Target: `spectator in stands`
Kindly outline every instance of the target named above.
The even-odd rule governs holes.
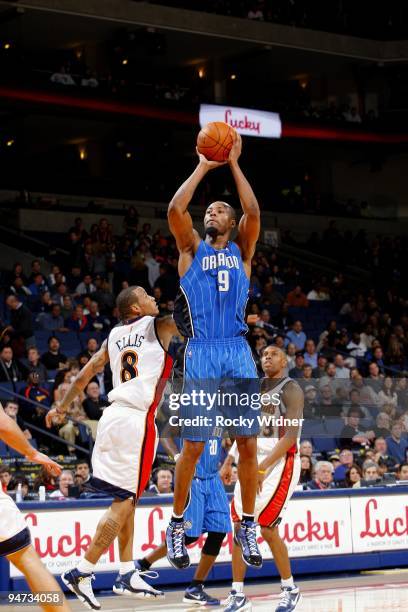
[[[361,338],[361,335],[357,332],[352,333],[352,338],[347,345],[347,349],[352,357],[360,358],[364,357],[367,350],[367,347]]]
[[[353,450],[360,450],[372,445],[375,435],[373,431],[363,431],[360,425],[361,418],[364,416],[360,409],[353,407],[347,412],[346,424],[343,428],[340,434],[340,448],[350,448]]]
[[[364,462],[363,467],[362,479],[356,482],[353,486],[353,488],[359,488],[364,485],[362,485],[362,480],[376,482],[380,477],[379,469],[377,463],[373,461],[368,460]]]
[[[82,88],[83,87],[96,88],[100,85],[96,77],[96,73],[91,70],[91,69],[87,68],[84,78],[83,76],[80,83]]]
[[[287,365],[288,370],[292,369],[295,365],[295,361],[297,352],[297,349],[294,343],[290,342],[286,347]]]
[[[65,298],[70,297],[69,294],[67,286],[64,282],[60,282],[55,288],[55,291],[52,296],[52,301],[54,304],[58,304],[61,308],[62,309],[64,307],[65,303]]]
[[[98,350],[99,348],[98,341],[94,338],[92,337],[88,339],[87,344],[87,348],[83,351],[77,356],[77,360],[80,361],[81,356],[86,356],[89,361]]]
[[[52,475],[43,467],[42,467],[39,474],[35,479],[33,486],[34,491],[39,491],[40,486],[44,486],[47,494],[50,492],[55,491],[57,487],[56,482],[56,478]]]
[[[339,354],[336,354],[334,359],[335,371],[335,378],[342,379],[349,379],[350,377],[350,369],[345,366],[344,361],[343,355]]]
[[[313,384],[307,384],[304,389],[304,408],[303,415],[305,419],[312,418],[319,414],[319,405],[317,401],[317,390]]]
[[[343,448],[339,454],[340,464],[334,471],[334,480],[339,483],[340,482],[344,482],[345,480],[346,471],[353,465],[354,461],[353,454],[349,448]]]
[[[63,305],[61,308],[61,314],[64,320],[64,321],[72,316],[73,308],[73,302],[71,296],[67,295],[63,297]]]
[[[99,308],[97,302],[91,301],[89,308],[89,313],[87,316],[89,329],[93,332],[100,332],[105,329],[109,329],[110,321],[106,317],[102,317],[99,312]]]
[[[64,326],[64,321],[63,317],[61,313],[61,306],[58,304],[53,304],[51,312],[47,313],[43,313],[38,316],[37,321],[39,324],[41,329],[51,332],[67,332],[68,328]]]
[[[334,488],[335,485],[333,481],[333,465],[328,461],[318,461],[315,466],[314,471],[314,476],[313,480],[306,484],[306,489],[311,490],[322,490]]]
[[[26,375],[27,371],[24,367],[18,360],[14,359],[13,350],[11,347],[7,346],[1,350],[0,355],[0,382],[8,382],[15,383],[24,379]]]
[[[390,436],[390,432],[391,422],[390,416],[384,412],[380,412],[376,418],[376,424],[373,430],[375,434],[376,438],[382,438],[380,437],[386,438]]]
[[[69,497],[69,487],[74,486],[74,476],[71,470],[67,470],[63,469],[61,473],[57,480],[58,489],[49,494],[49,499],[64,499]]]
[[[325,376],[326,375],[327,359],[324,355],[319,355],[317,361],[317,367],[313,369],[312,373],[314,378],[321,378]]]
[[[336,417],[340,416],[342,407],[335,396],[332,387],[328,384],[323,384],[320,388],[320,397],[318,403],[320,412],[320,416],[331,417]]]
[[[87,316],[83,312],[83,305],[77,305],[71,317],[66,320],[65,324],[68,329],[72,331],[78,332],[82,332],[89,331],[88,320]]]
[[[154,472],[152,477],[153,483],[149,488],[149,492],[160,494],[172,494],[173,476],[173,472],[169,469],[160,468],[155,472]]]
[[[28,308],[14,295],[9,295],[6,300],[6,304],[10,310],[10,326],[8,326],[8,330],[12,335],[16,339],[22,338],[24,341],[26,350],[31,346],[35,346],[35,340],[33,330],[32,314]]]
[[[396,408],[398,405],[398,396],[394,388],[394,383],[393,379],[389,376],[388,376],[383,379],[383,383],[382,388],[378,393],[378,405],[380,409],[386,404],[395,406]]]
[[[408,481],[408,463],[401,463],[399,467],[397,472],[397,476],[398,480],[404,481]]]
[[[86,386],[85,392],[86,396],[82,403],[83,408],[87,418],[84,423],[91,428],[92,436],[95,440],[96,435],[97,425],[103,413],[103,409],[109,404],[106,400],[101,399],[99,384],[96,382],[92,381]]]
[[[305,294],[304,294],[300,285],[297,285],[294,289],[287,294],[286,299],[287,302],[290,307],[305,308],[309,306],[308,300]]]
[[[300,320],[296,320],[293,325],[291,330],[286,334],[286,339],[287,344],[291,342],[296,345],[297,350],[303,351],[307,338],[305,333],[304,333],[302,324]]]
[[[80,296],[83,295],[88,295],[96,291],[96,288],[92,281],[92,276],[89,274],[85,274],[84,278],[83,276],[83,281],[78,284],[75,290],[75,294]]]
[[[44,292],[48,291],[48,287],[42,274],[38,273],[33,276],[33,281],[28,287],[29,290],[32,296],[39,298]]]
[[[264,14],[262,9],[262,5],[259,3],[254,3],[250,9],[249,10],[247,15],[248,19],[254,20],[257,21],[264,21]]]
[[[20,393],[27,399],[35,402],[45,407],[49,407],[51,404],[50,392],[44,387],[40,386],[38,372],[32,372],[28,375],[27,382],[27,386]],[[33,411],[33,404],[28,402],[24,404],[24,417],[32,423],[31,415]],[[45,409],[41,414],[41,416],[46,413]]]
[[[304,440],[300,443],[299,450],[299,454],[302,455],[306,455],[312,458],[313,452],[313,447],[312,443],[308,440]]]
[[[320,285],[320,283],[316,283],[314,287],[307,295],[307,300],[310,301],[329,301],[330,299],[330,295],[325,288]]]
[[[301,464],[301,469],[299,483],[304,484],[305,484],[312,480],[312,462],[310,456],[306,455],[302,455],[300,456]]]
[[[11,418],[15,421],[24,434],[27,439],[32,439],[31,432],[26,427],[24,421],[19,414],[19,405],[16,401],[8,400],[4,406],[4,412]]]
[[[374,458],[377,463],[381,460],[386,463],[387,471],[391,471],[395,468],[396,460],[388,454],[387,443],[385,437],[380,436],[375,439],[374,444]]]
[[[294,368],[290,369],[289,372],[289,377],[294,379],[299,378],[303,378],[303,374],[304,358],[303,354],[299,351],[296,355],[295,360],[295,364]]]
[[[41,361],[48,370],[53,370],[64,369],[67,361],[67,357],[60,351],[60,343],[59,339],[55,336],[50,336],[48,339],[48,351],[41,356]]]
[[[289,311],[289,305],[285,300],[282,304],[279,312],[273,320],[273,323],[279,330],[286,331],[293,325],[294,321],[292,316]]]
[[[316,347],[315,342],[311,339],[307,339],[305,345],[304,359],[304,363],[310,365],[313,369],[318,367],[318,355],[316,351]]]
[[[29,289],[25,286],[22,278],[17,276],[13,281],[9,288],[11,294],[15,295],[18,299],[24,302],[31,293]]]
[[[400,422],[398,421],[392,425],[391,434],[386,440],[388,452],[398,463],[403,463],[405,460],[405,451],[408,447],[408,441],[406,437],[402,435],[403,430]]]
[[[48,379],[48,375],[47,370],[43,363],[41,363],[40,359],[40,355],[37,348],[32,347],[27,350],[27,359],[21,361],[26,368],[29,374],[31,372],[36,372],[38,375],[40,383],[45,383]]]
[[[367,383],[373,390],[377,395],[381,389],[383,385],[383,377],[380,371],[379,366],[374,362],[369,363],[369,373]]]
[[[89,465],[88,461],[84,460],[80,460],[76,465],[75,474],[76,477],[80,477],[81,479],[81,483],[82,485],[86,483],[90,480],[91,476],[90,466]]]
[[[0,466],[0,485],[3,492],[4,493],[8,494],[8,486],[10,485],[12,478],[11,472],[9,467],[4,465],[5,466]]]
[[[356,464],[354,462],[351,467],[347,470],[345,477],[345,486],[348,488],[352,488],[356,483],[360,482],[360,481],[362,477],[362,471],[360,467]]]

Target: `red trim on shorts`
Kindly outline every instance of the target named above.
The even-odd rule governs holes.
[[[173,363],[173,360],[169,354],[165,352],[165,359],[162,372],[157,384],[153,401],[148,410],[145,422],[145,432],[140,455],[141,461],[141,468],[139,474],[139,480],[136,495],[137,500],[143,492],[149,480],[155,455],[156,437],[155,419],[157,408],[167,381],[170,375]]]
[[[295,457],[294,453],[288,452],[286,456],[285,465],[278,485],[273,495],[267,505],[258,517],[258,523],[262,526],[267,527],[274,523],[279,516],[284,506],[286,501],[293,476]]]
[[[231,517],[233,522],[240,522],[241,520],[241,519],[238,515],[235,508],[234,500],[233,498],[231,505]]]

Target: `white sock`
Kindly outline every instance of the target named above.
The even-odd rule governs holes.
[[[243,593],[244,582],[233,582],[232,585],[232,590],[236,591],[238,593]]]
[[[95,566],[96,565],[92,563],[83,558],[78,565],[77,568],[81,573],[89,574],[93,573]]]
[[[281,579],[281,586],[284,587],[295,588],[295,584],[293,578],[293,576],[289,577],[291,578],[285,579]]]
[[[120,562],[120,567],[119,571],[120,575],[123,575],[128,573],[131,571],[135,570],[135,566],[133,561],[128,561],[130,562]]]

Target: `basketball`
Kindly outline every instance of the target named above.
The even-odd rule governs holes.
[[[223,122],[210,122],[199,132],[197,140],[197,149],[202,154],[210,161],[224,162],[228,159],[236,134],[235,130],[229,125]]]

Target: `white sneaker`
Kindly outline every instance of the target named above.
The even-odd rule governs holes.
[[[92,582],[95,578],[94,574],[87,574],[80,572],[76,567],[74,569],[66,572],[61,575],[61,578],[63,582],[78,598],[88,609],[99,610],[101,609],[101,605],[95,597],[92,587]]]
[[[141,599],[148,598],[164,598],[164,593],[161,591],[156,589],[146,582],[142,577],[143,576],[150,578],[157,578],[157,572],[149,571],[142,571],[135,569],[123,575],[118,574],[113,587],[113,592],[118,595],[125,595]]]

